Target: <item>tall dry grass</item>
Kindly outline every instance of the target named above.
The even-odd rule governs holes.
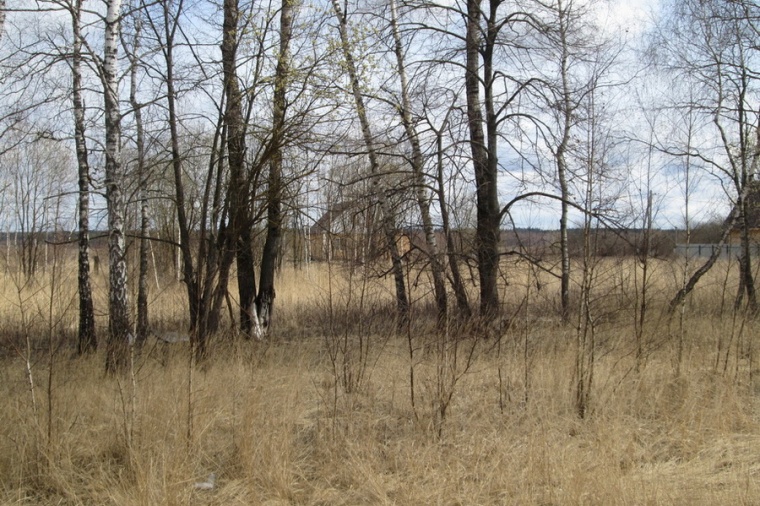
[[[642,367],[636,372],[634,325],[641,277],[631,261],[605,260],[598,265],[593,293],[597,352],[590,413],[581,420],[574,405],[575,324],[563,325],[557,320],[556,279],[518,263],[505,263],[504,296],[509,317],[500,338],[484,339],[452,324],[444,347],[427,319],[429,282],[424,275],[414,279],[414,322],[405,335],[395,335],[391,321],[392,287],[388,281],[337,266],[284,271],[279,277],[277,331],[265,344],[222,337],[213,340],[210,360],[194,366],[184,345],[160,349],[161,343],[149,343],[126,376],[104,376],[102,355],[73,359],[75,308],[72,283],[42,278],[28,285],[13,282],[9,272],[1,285],[2,353],[0,372],[0,502],[7,504],[326,504],[756,504],[760,499],[760,428],[758,409],[760,378],[755,370],[758,322],[732,307],[736,274],[730,264],[720,264],[672,318],[662,311],[680,281],[680,265],[658,260],[652,278]],[[185,321],[182,286],[164,279],[150,306],[158,328],[181,328]],[[214,491],[196,490],[192,485],[213,472],[218,478]],[[452,393],[444,418],[440,414],[441,393]],[[71,279],[71,265],[63,263],[59,280]],[[346,388],[345,371],[356,374],[357,382]],[[28,371],[35,382],[33,399]],[[99,298],[106,289],[99,279]]]

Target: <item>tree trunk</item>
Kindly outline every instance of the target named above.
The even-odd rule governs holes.
[[[145,163],[144,134],[141,105],[137,99],[137,84],[138,54],[141,30],[141,23],[138,18],[135,22],[135,30],[132,54],[127,54],[130,64],[130,104],[133,110],[135,120],[137,159],[138,189],[140,212],[139,269],[138,276],[137,311],[137,319],[135,343],[141,347],[149,335],[148,288],[149,250],[148,179]]]
[[[738,291],[734,306],[738,309],[741,305],[746,293],[748,306],[752,312],[756,312],[758,308],[757,299],[752,270],[751,253],[751,243],[749,231],[750,225],[748,216],[749,206],[746,198],[740,194],[737,204],[741,209],[741,213],[739,222],[741,227],[740,238],[741,253],[739,259],[740,276]]]
[[[467,103],[467,115],[476,187],[477,208],[476,247],[480,286],[480,315],[485,323],[491,323],[498,315],[500,306],[497,285],[499,266],[500,219],[497,186],[497,119],[493,104],[492,85],[492,59],[496,33],[496,10],[500,1],[491,0],[491,11],[489,15],[487,35],[483,49],[480,23],[481,17],[480,0],[467,0],[466,56],[465,84]],[[488,138],[483,134],[483,118],[480,99],[480,81],[479,77],[481,49],[483,54],[486,120]]]
[[[106,370],[112,373],[126,366],[128,357],[127,350],[131,339],[125,249],[123,176],[121,163],[120,140],[121,133],[118,94],[118,48],[120,31],[119,22],[121,7],[121,0],[108,0],[106,7],[103,68],[102,76],[104,91],[105,133],[105,183],[109,233],[108,237],[109,257],[109,330],[106,363]]]
[[[237,0],[224,0],[224,11],[222,53],[222,58],[225,92],[227,99],[225,114],[225,123],[227,130],[227,144],[229,171],[229,223],[226,231],[227,235],[220,265],[220,279],[213,307],[220,308],[227,289],[228,272],[233,255],[237,262],[237,271],[240,311],[240,330],[248,336],[252,328],[251,309],[256,294],[249,214],[249,181],[245,174],[245,125],[242,112],[242,102],[243,98],[238,81],[236,62],[236,53],[238,42],[238,28],[239,12]]]
[[[240,330],[246,338],[250,338],[257,327],[258,322],[255,315],[256,281],[251,229],[248,210],[246,205],[244,218],[237,222],[241,224],[236,253],[237,275],[240,309]],[[254,337],[261,337],[254,333]]]
[[[82,98],[81,56],[81,0],[78,0],[71,11],[73,35],[72,60],[72,76],[73,80],[72,91],[76,153],[78,166],[79,212],[78,221],[78,283],[79,305],[79,325],[77,347],[77,351],[79,355],[94,351],[97,346],[94,318],[94,309],[90,279],[89,244],[89,183],[90,177],[85,132],[85,110]]]
[[[464,319],[468,319],[473,315],[469,304],[467,292],[459,267],[458,260],[458,254],[451,228],[449,215],[448,204],[445,197],[444,186],[443,136],[443,130],[448,122],[448,116],[439,130],[435,131],[436,137],[437,172],[438,198],[440,208],[442,225],[446,240],[447,256],[449,268],[451,275],[451,283],[457,303],[457,307],[460,317]]]
[[[439,325],[445,323],[447,315],[447,297],[444,279],[444,271],[440,256],[430,211],[430,204],[425,180],[424,167],[424,160],[420,144],[419,137],[412,120],[411,105],[408,88],[408,82],[404,60],[402,43],[398,26],[396,4],[395,0],[390,0],[391,22],[394,40],[394,50],[396,58],[401,89],[402,104],[399,111],[405,131],[410,143],[412,151],[411,163],[415,184],[415,191],[417,203],[422,221],[422,225],[430,260]]]
[[[179,23],[178,19],[184,3],[180,0],[177,5],[177,10],[172,16],[171,9],[171,2],[167,0],[162,3],[163,13],[164,40],[163,49],[166,65],[167,105],[169,117],[169,125],[171,144],[171,153],[175,192],[175,201],[179,234],[179,246],[181,255],[183,279],[186,288],[189,307],[190,327],[194,330],[197,324],[199,302],[197,280],[192,258],[189,226],[185,208],[185,202],[182,161],[179,145],[178,120],[176,109],[176,95],[174,77],[174,38]]]
[[[570,196],[567,179],[567,172],[566,153],[570,139],[573,109],[569,85],[568,67],[569,51],[567,36],[568,36],[568,23],[567,14],[561,0],[557,4],[561,50],[561,62],[560,69],[561,75],[562,97],[561,124],[562,132],[561,139],[556,152],[557,173],[560,187],[561,201],[560,228],[560,241],[561,263],[560,285],[561,315],[563,322],[568,322],[570,305],[569,298],[570,274],[570,262],[568,238],[568,203]]]
[[[197,269],[199,293],[198,310],[198,320],[196,328],[192,330],[200,347],[205,348],[206,337],[218,329],[220,314],[212,307],[215,291],[218,287],[220,270],[220,251],[224,246],[226,239],[223,235],[225,215],[225,210],[222,201],[222,191],[224,186],[223,175],[223,163],[226,141],[226,130],[224,126],[225,113],[220,105],[220,111],[214,138],[211,156],[210,156],[201,212],[201,226],[198,250],[198,265]],[[211,193],[213,187],[213,197]]]
[[[342,49],[352,90],[357,114],[360,122],[362,134],[369,158],[374,198],[378,200],[382,215],[382,227],[390,254],[395,285],[397,313],[398,317],[397,325],[400,329],[408,322],[409,314],[409,306],[404,277],[403,265],[396,241],[396,233],[395,218],[388,202],[388,191],[380,167],[374,141],[368,119],[355,64],[349,41],[346,14],[341,11],[339,0],[331,0],[337,20]]]
[[[272,141],[273,151],[268,180],[267,205],[267,233],[262,254],[259,283],[259,291],[256,301],[257,314],[261,320],[265,332],[270,329],[272,322],[275,296],[274,279],[280,249],[282,222],[283,218],[281,207],[283,189],[282,174],[282,149],[284,144],[286,108],[286,94],[289,77],[290,53],[290,42],[292,34],[292,24],[294,0],[283,0],[280,15],[280,48],[275,78],[275,86],[273,100],[273,118]]]

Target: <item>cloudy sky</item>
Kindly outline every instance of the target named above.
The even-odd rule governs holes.
[[[623,149],[624,160],[618,168],[628,178],[628,184],[623,188],[616,203],[620,209],[631,209],[631,215],[639,214],[641,220],[646,201],[647,187],[653,192],[655,226],[666,228],[685,227],[685,182],[682,168],[683,160],[675,160],[655,152],[650,158],[642,144],[648,139],[639,139]],[[632,45],[636,45],[639,38],[645,34],[656,16],[659,0],[613,0],[599,4],[598,23],[613,36],[617,34]],[[724,216],[729,210],[729,204],[717,178],[702,171],[694,171],[690,185],[689,219],[692,224]],[[673,91],[667,82],[658,82],[656,77],[641,73],[637,84],[625,88],[624,95],[614,103],[625,112],[618,113],[620,122],[629,123],[623,127],[633,137],[648,131],[641,108],[634,103],[634,92],[652,96]],[[517,226],[556,229],[559,222],[558,203],[545,201],[520,204],[513,209],[512,218]],[[509,173],[502,176],[501,201],[507,201],[522,190],[510,182]],[[667,125],[667,120],[658,119],[656,130],[659,136],[667,138],[672,127]],[[632,58],[629,68],[637,68],[635,51],[623,56],[622,68],[626,67],[624,58]],[[576,224],[582,223],[582,214],[574,212],[570,219]],[[631,217],[626,224],[636,226],[636,222],[631,223]],[[642,128],[636,128],[637,122],[642,122]],[[626,100],[632,101],[629,105],[623,105]]]

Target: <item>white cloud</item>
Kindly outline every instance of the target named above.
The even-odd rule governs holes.
[[[612,0],[599,5],[598,18],[599,25],[610,33],[622,31],[632,34],[636,34],[643,31],[648,27],[659,4],[659,0]]]

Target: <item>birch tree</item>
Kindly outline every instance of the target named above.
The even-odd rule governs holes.
[[[94,309],[90,279],[89,240],[89,199],[90,173],[86,135],[82,79],[82,41],[81,26],[82,0],[76,0],[69,5],[72,27],[72,48],[71,63],[74,134],[78,171],[78,275],[79,321],[77,351],[80,355],[95,350],[97,346],[97,338],[95,330]]]
[[[401,35],[399,28],[396,0],[389,0],[391,17],[391,27],[393,38],[393,45],[401,93],[401,102],[398,106],[398,111],[411,151],[410,165],[412,170],[416,199],[422,223],[422,227],[429,254],[439,324],[445,322],[447,314],[447,297],[445,283],[445,275],[440,256],[430,211],[430,201],[427,190],[428,186],[424,169],[424,160],[419,135],[412,118],[412,104],[409,92],[409,87]]]
[[[732,227],[736,226],[740,233],[739,286],[735,301],[738,308],[745,300],[752,311],[758,310],[757,294],[752,266],[748,194],[756,181],[760,159],[760,112],[755,99],[758,93],[760,81],[755,71],[758,61],[757,37],[760,33],[760,12],[754,3],[747,1],[725,2],[718,0],[689,0],[666,4],[668,14],[653,42],[652,49],[663,69],[695,89],[696,101],[680,106],[694,111],[706,123],[711,124],[714,134],[703,142],[680,146],[666,145],[665,150],[672,154],[699,160],[729,188],[732,209],[721,242],[727,238]],[[711,258],[696,271],[671,302],[672,309],[677,306],[718,258]]]
[[[138,99],[138,73],[140,66],[140,47],[142,32],[142,19],[139,12],[134,14],[134,31],[131,51],[125,49],[126,56],[129,62],[129,102],[134,116],[137,175],[137,186],[139,213],[139,234],[137,306],[137,318],[135,339],[139,346],[147,339],[149,331],[148,285],[149,251],[150,245],[148,236],[150,232],[149,205],[149,173],[146,163],[145,134],[142,110],[143,106]]]
[[[360,123],[362,136],[368,157],[372,179],[373,197],[379,204],[381,211],[382,227],[392,264],[392,272],[395,286],[396,304],[398,319],[397,323],[400,328],[408,321],[409,313],[409,303],[404,276],[402,261],[396,241],[396,235],[397,231],[393,213],[388,200],[389,195],[383,176],[378,156],[378,152],[372,132],[354,58],[349,39],[347,13],[342,10],[339,0],[332,0],[333,9],[338,25],[341,48],[350,84],[357,116]]]
[[[109,330],[107,347],[106,366],[107,372],[115,372],[126,365],[128,345],[131,339],[131,332],[127,280],[127,270],[125,250],[125,206],[124,185],[125,181],[121,161],[121,116],[119,100],[119,49],[121,6],[121,0],[107,0],[104,35],[104,51],[101,76],[104,94],[105,139],[105,183],[108,220],[109,282]]]
[[[573,170],[569,163],[573,154],[573,138],[583,123],[593,119],[584,117],[579,111],[584,100],[597,87],[608,84],[600,81],[609,71],[617,56],[617,52],[610,52],[608,43],[598,35],[600,30],[593,22],[591,5],[573,0],[555,0],[539,4],[545,30],[538,34],[536,67],[535,73],[546,86],[536,90],[538,97],[536,118],[544,118],[542,129],[547,147],[552,154],[554,169],[548,177],[556,182],[559,190],[560,218],[560,296],[561,314],[564,321],[568,321],[570,308],[570,257],[568,237],[568,219],[570,203],[577,199],[572,190]]]

